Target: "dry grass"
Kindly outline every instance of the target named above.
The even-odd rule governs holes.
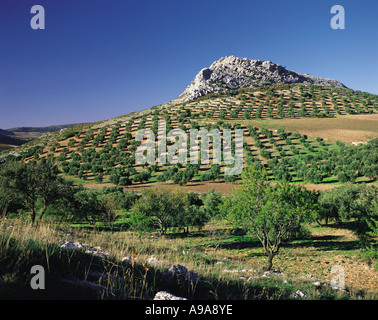
[[[134,251],[137,263],[150,266],[149,273],[160,270],[164,273],[171,265],[182,264],[192,271],[199,274],[213,286],[216,292],[218,286],[228,286],[237,281],[238,285],[231,288],[248,294],[248,288],[247,283],[257,285],[270,285],[276,288],[283,287],[274,293],[274,298],[287,296],[287,290],[303,289],[309,293],[308,299],[318,299],[315,288],[311,283],[313,279],[303,280],[304,276],[310,274],[319,278],[321,282],[329,283],[334,275],[330,272],[333,265],[341,265],[345,272],[345,284],[351,294],[350,299],[356,299],[360,298],[359,290],[364,291],[366,299],[374,299],[378,293],[378,276],[376,271],[364,261],[359,258],[360,250],[356,238],[352,232],[342,229],[335,225],[321,228],[313,226],[309,228],[312,237],[304,239],[299,239],[282,247],[279,255],[274,258],[273,269],[283,271],[284,277],[261,278],[262,267],[266,262],[266,258],[258,241],[246,236],[232,234],[230,225],[225,222],[210,223],[204,227],[202,231],[191,231],[188,236],[184,237],[180,234],[171,233],[166,237],[159,237],[155,234],[146,234],[142,238],[129,231],[112,233],[88,231],[82,228],[72,228],[67,225],[54,226],[44,223],[33,227],[20,220],[9,220],[1,222],[0,227],[1,232],[11,232],[12,237],[18,238],[20,247],[31,239],[40,243],[61,245],[61,240],[77,241],[95,246],[101,246],[105,252],[111,252],[111,258],[119,261],[126,256],[132,256]],[[194,284],[189,289],[188,294],[199,294],[201,289]],[[160,261],[153,265],[148,265],[148,260],[152,255]],[[146,290],[152,294],[156,289],[152,283],[146,285]],[[287,280],[289,284],[283,286],[282,280]],[[246,282],[251,277],[252,281]]]
[[[258,126],[265,126],[274,129],[283,128],[288,131],[295,132],[313,137],[319,137],[331,141],[340,141],[348,143],[362,141],[366,142],[370,140],[378,137],[378,114],[364,114],[362,115],[345,115],[332,118],[311,118],[263,120],[258,121],[254,120],[248,121],[243,121],[244,125],[250,124]]]
[[[156,188],[161,189],[176,190],[180,190],[184,192],[188,192],[190,191],[198,193],[206,193],[212,189],[217,192],[224,194],[229,194],[233,191],[231,190],[240,188],[240,185],[236,182],[232,183],[230,182],[218,181],[210,182],[196,181],[194,182],[192,181],[187,183],[187,185],[182,186],[174,184],[170,182],[166,182],[142,183],[124,187],[124,190],[129,191],[135,191],[140,192],[145,189]],[[329,190],[334,188],[340,186],[339,184],[302,184],[304,188],[309,190],[320,191]],[[114,185],[110,183],[101,183],[101,184],[92,182],[94,183],[87,183],[83,184],[84,188],[99,190],[104,187],[109,187]]]

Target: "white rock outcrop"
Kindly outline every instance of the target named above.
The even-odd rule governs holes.
[[[106,252],[105,253],[104,248],[98,246],[94,247],[87,244],[83,244],[79,242],[73,242],[60,240],[64,243],[61,246],[61,248],[72,249],[76,249],[85,251],[85,253],[89,253],[95,255],[96,255],[102,258],[105,258],[111,254],[110,252]]]
[[[291,71],[280,65],[270,61],[252,60],[247,58],[243,58],[232,56],[226,56],[212,63],[210,67],[201,69],[192,82],[185,90],[179,98],[185,101],[189,101],[207,94],[218,91],[223,92],[227,90],[251,87],[258,87],[266,85],[270,85],[276,83],[297,83],[327,85],[333,85],[337,87],[346,88],[342,83],[336,80],[323,78],[312,75]]]

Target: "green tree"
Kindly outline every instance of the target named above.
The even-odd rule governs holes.
[[[119,212],[120,208],[121,208],[120,203],[117,198],[117,193],[108,193],[99,196],[100,214],[102,221],[106,222],[108,226],[112,233],[113,233],[115,220],[117,220],[119,216]]]
[[[338,221],[351,221],[353,218],[353,230],[360,238],[364,239],[374,237],[378,234],[378,188],[374,186],[360,185],[348,184],[336,188],[331,191],[322,192],[319,198],[319,205],[320,209],[319,213],[319,217],[327,223],[329,219],[334,219]]]
[[[74,205],[75,210],[74,214],[76,219],[81,220],[85,220],[95,228],[96,228],[96,224],[101,218],[101,214],[100,203],[97,191],[93,190],[85,189],[81,187],[75,194],[74,197],[75,204]]]
[[[220,206],[222,202],[222,197],[221,193],[217,192],[213,189],[210,189],[207,193],[202,196],[203,200],[203,203],[205,211],[210,217],[215,217],[219,216],[220,212]]]
[[[151,218],[155,227],[159,229],[161,235],[165,235],[169,227],[176,226],[175,219],[176,216],[184,214],[188,207],[188,198],[180,190],[172,191],[165,189],[156,189],[147,189],[143,190],[141,197],[135,202],[132,208],[132,215],[138,215],[147,218]]]
[[[11,162],[3,167],[0,172],[0,179],[2,187],[8,193],[20,201],[26,209],[30,211],[30,215],[31,223],[34,224],[37,216],[36,204],[40,198],[43,205],[40,211],[39,219],[41,219],[46,211],[48,206],[60,201],[71,193],[72,189],[71,185],[58,176],[59,171],[56,165],[49,161],[42,160],[38,162],[32,162],[26,163],[21,161],[19,162]]]
[[[229,221],[237,227],[241,227],[258,237],[268,258],[268,262],[265,269],[270,270],[272,266],[273,257],[278,254],[280,248],[283,243],[291,239],[299,233],[303,223],[312,219],[316,208],[316,198],[313,193],[299,186],[289,184],[288,182],[283,182],[274,186],[267,182],[267,174],[264,168],[257,170],[253,164],[242,172],[242,178],[241,189],[234,190],[230,196],[225,197],[222,206],[222,211],[226,213]]]

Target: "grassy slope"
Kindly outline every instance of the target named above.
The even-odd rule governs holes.
[[[1,225],[0,248],[0,258],[2,262],[0,269],[4,282],[0,289],[0,298],[87,299],[151,299],[157,291],[166,290],[172,293],[192,299],[290,299],[293,292],[300,290],[307,293],[306,299],[376,299],[377,279],[375,272],[364,262],[359,259],[359,252],[356,240],[349,232],[336,226],[325,228],[309,227],[314,239],[297,239],[293,244],[284,246],[280,255],[275,258],[275,268],[284,271],[284,275],[262,277],[265,258],[257,241],[246,236],[231,232],[230,227],[220,223],[206,226],[203,231],[191,232],[186,238],[172,232],[168,238],[146,237],[141,240],[131,233],[119,231],[112,234],[102,231],[97,233],[85,232],[83,227],[74,230],[60,227],[60,232],[45,225],[33,228],[19,221],[12,221],[12,232],[8,222]],[[319,290],[312,284],[316,279],[310,277],[306,278],[308,274],[318,277],[320,281],[329,284],[333,276],[329,269],[336,264],[342,265],[345,269],[347,294],[326,286]],[[59,248],[61,239],[101,246],[112,254],[104,259],[80,251]],[[184,265],[190,270],[200,275],[199,281],[173,280],[164,274],[170,266],[178,263]],[[30,267],[36,264],[44,266],[46,273],[46,290],[37,292],[30,289]],[[135,265],[120,263],[123,256],[131,256],[135,251]],[[152,255],[160,261],[156,263],[147,263]],[[103,273],[102,279],[93,275],[94,271]],[[93,290],[94,285],[102,287],[101,291]]]

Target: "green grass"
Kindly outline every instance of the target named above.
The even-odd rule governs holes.
[[[316,300],[329,299],[374,299],[376,295],[351,287],[347,287],[348,294],[327,288],[317,289],[312,285],[313,280],[304,280],[299,276],[307,273],[308,268],[319,266],[318,260],[335,260],[341,256],[346,261],[358,259],[359,243],[347,238],[331,238],[328,233],[334,229],[309,226],[310,231],[320,233],[324,236],[301,238],[283,247],[280,255],[275,258],[274,265],[286,274],[283,276],[261,277],[265,257],[258,239],[232,230],[227,224],[221,221],[207,226],[201,231],[192,231],[187,235],[171,230],[166,238],[161,238],[154,234],[146,234],[142,239],[127,231],[117,231],[113,233],[99,230],[95,232],[85,224],[63,225],[51,225],[43,224],[33,227],[19,220],[9,220],[1,224],[0,245],[0,272],[5,282],[0,288],[0,299],[24,298],[29,299],[151,299],[157,291],[163,290],[192,299],[250,299],[254,300],[269,299],[291,299],[291,294],[298,290],[305,291],[307,295],[306,299]],[[111,253],[105,260],[82,251],[65,249],[60,247],[62,239],[100,246]],[[201,276],[198,282],[166,278],[165,273],[170,266],[179,263]],[[35,291],[30,289],[31,267],[36,264],[44,266],[46,274],[46,290]],[[80,285],[80,281],[90,281],[105,288],[101,293]],[[134,266],[120,262],[123,256],[131,256],[133,251],[140,262]],[[108,275],[108,280],[95,279],[89,275],[93,270]],[[157,265],[148,264],[147,259],[152,256],[156,257],[164,263]],[[217,237],[208,232],[212,229],[218,232]],[[116,276],[122,277],[122,284],[115,280]],[[322,274],[315,270],[310,273]]]

